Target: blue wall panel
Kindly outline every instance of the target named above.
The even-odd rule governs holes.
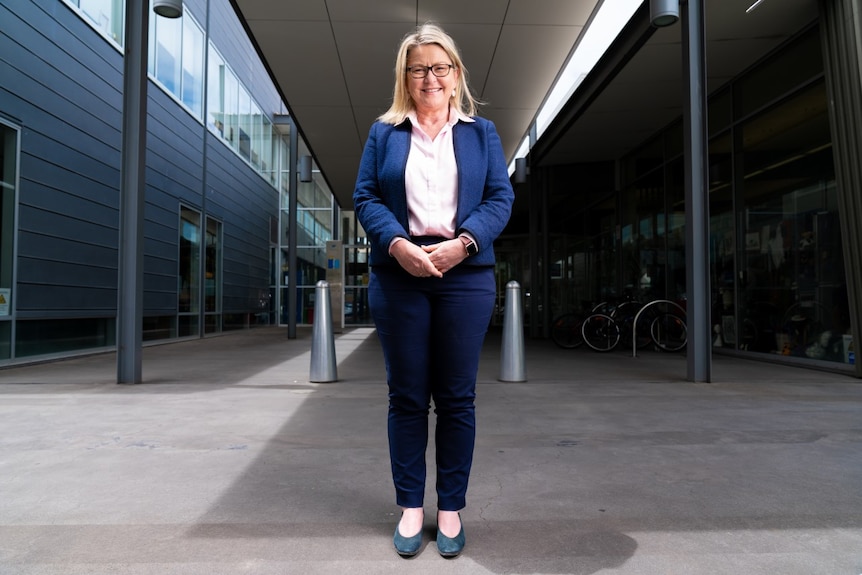
[[[21,127],[21,160],[18,223],[16,311],[18,318],[112,317],[116,314],[120,188],[123,57],[119,49],[90,27],[73,8],[58,0],[20,0],[11,11],[4,1],[0,6],[0,114]],[[269,220],[278,214],[278,192],[249,165],[232,151],[171,95],[150,81],[148,103],[144,244],[144,315],[175,315],[177,304],[179,210],[183,204],[221,221],[223,236],[223,310],[228,313],[258,312],[258,300],[269,288]],[[213,37],[224,57],[267,115],[284,111],[278,95],[228,0],[210,0]],[[202,26],[207,24],[206,0],[186,0],[186,8]]]

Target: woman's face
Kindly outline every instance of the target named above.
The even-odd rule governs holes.
[[[415,78],[408,71],[407,76],[408,90],[418,113],[428,113],[446,109],[457,85],[459,70],[450,67],[448,74],[442,77],[438,77],[426,67],[438,65],[451,65],[452,63],[445,50],[436,44],[420,45],[411,49],[408,54],[407,63],[408,68],[415,67],[425,67],[426,74],[424,78]]]

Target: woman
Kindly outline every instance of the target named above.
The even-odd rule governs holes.
[[[458,556],[466,543],[459,512],[464,507],[475,439],[474,397],[479,356],[495,300],[493,242],[507,224],[514,196],[499,138],[492,122],[475,116],[477,103],[468,89],[465,70],[454,42],[439,26],[425,24],[404,38],[397,53],[393,105],[372,126],[362,157],[354,193],[356,214],[371,243],[369,293],[369,305],[383,349],[389,390],[388,436],[396,501],[403,511],[394,536],[395,550],[403,556],[414,556],[421,547],[426,468],[425,463],[430,403],[433,398],[436,417],[437,548],[444,557]]]

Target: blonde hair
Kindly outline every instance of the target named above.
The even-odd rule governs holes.
[[[409,51],[419,46],[435,44],[441,47],[447,54],[459,75],[455,91],[451,99],[451,104],[461,113],[468,116],[475,116],[480,103],[470,92],[467,81],[467,72],[463,65],[459,51],[453,39],[438,26],[430,23],[425,23],[406,35],[402,40],[397,54],[394,71],[395,79],[392,104],[388,110],[377,119],[382,122],[395,125],[403,121],[406,117],[415,107],[409,92],[407,78],[407,62]]]

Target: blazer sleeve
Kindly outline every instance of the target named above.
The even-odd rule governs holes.
[[[358,219],[370,240],[373,254],[378,255],[374,259],[379,262],[388,257],[388,246],[395,237],[409,237],[405,224],[401,223],[395,212],[403,202],[403,219],[406,219],[406,198],[382,185],[381,171],[386,161],[384,154],[387,144],[387,136],[391,134],[391,127],[375,122],[370,130],[361,159],[353,196],[354,208]]]
[[[514,194],[509,177],[500,138],[492,121],[477,118],[478,127],[483,129],[481,155],[471,157],[477,165],[464,167],[472,171],[479,166],[485,167],[485,171],[481,188],[481,198],[477,205],[471,206],[458,225],[458,231],[465,231],[474,237],[480,250],[479,257],[483,251],[492,246],[493,242],[503,231],[509,220],[514,199]],[[477,260],[485,260],[480,256]]]

